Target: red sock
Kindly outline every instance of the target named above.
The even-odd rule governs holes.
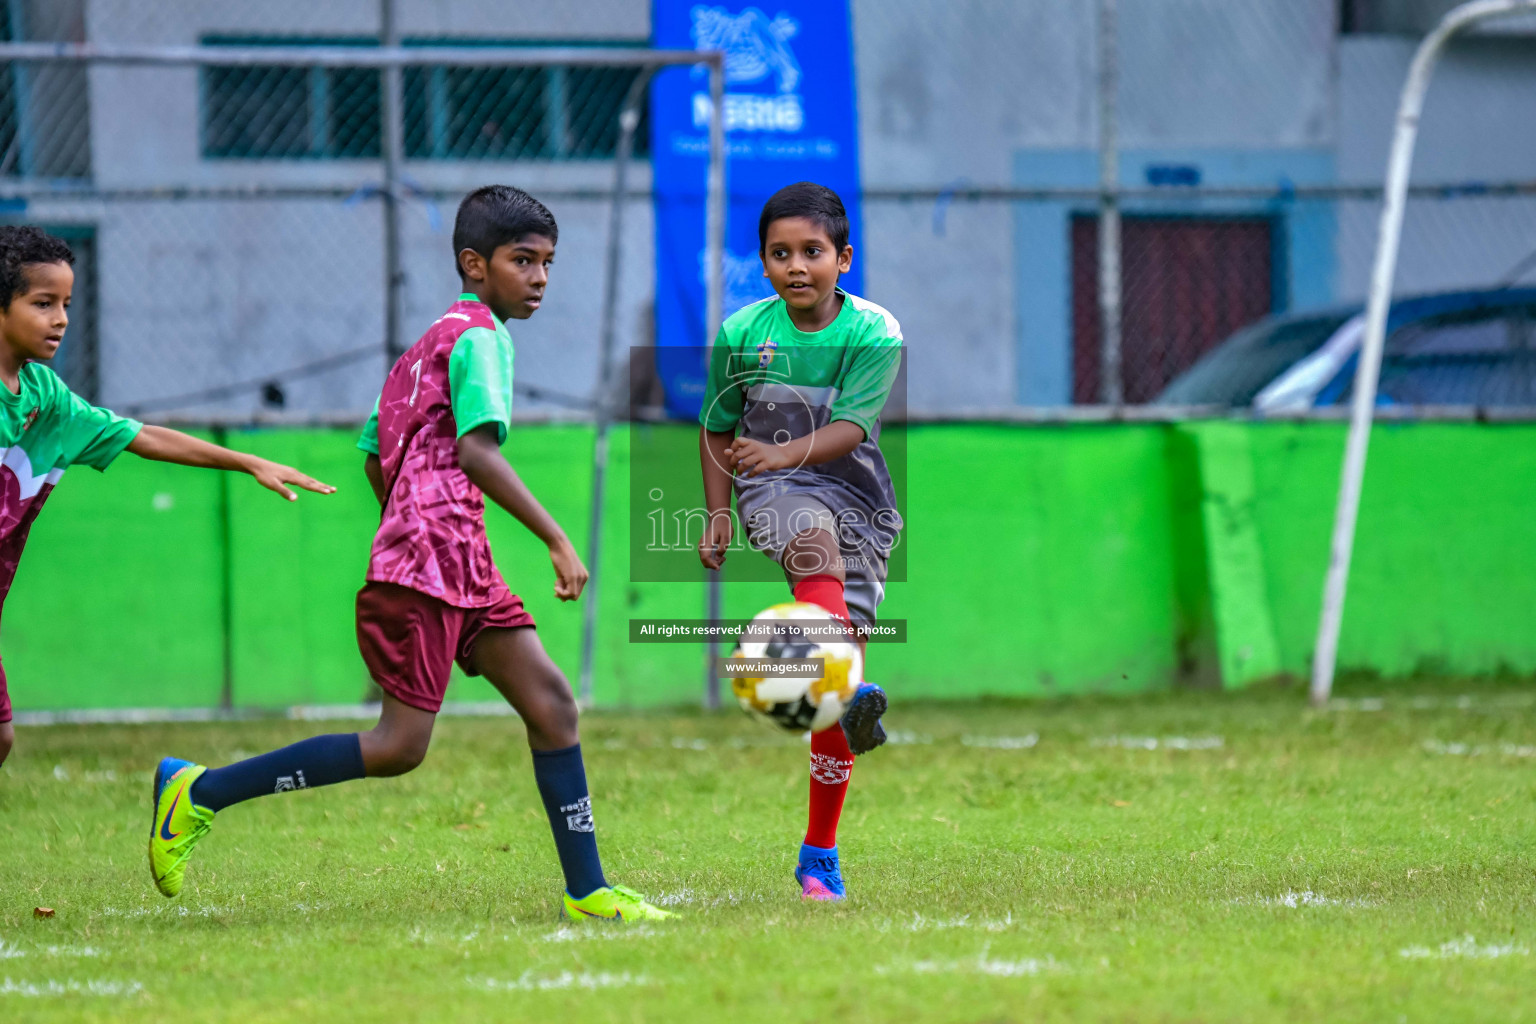
[[[836,846],[836,832],[847,790],[854,759],[840,725],[835,725],[811,735],[809,818],[805,843],[822,849]],[[793,587],[795,600],[820,606],[845,622],[851,622],[844,596],[844,583],[832,575],[818,574],[804,578]]]
[[[851,624],[850,614],[844,599],[844,584],[834,576],[823,574],[818,574],[804,578],[793,587],[793,595],[796,601],[818,605],[845,622]]]
[[[841,726],[835,725],[811,735],[809,815],[805,844],[829,850],[836,845],[837,827],[849,783],[854,759]]]

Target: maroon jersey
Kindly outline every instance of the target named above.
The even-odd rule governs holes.
[[[387,496],[370,557],[367,580],[407,587],[461,608],[486,608],[509,599],[509,591],[493,562],[484,524],[484,497],[458,464],[457,439],[485,422],[498,425],[498,441],[504,443],[511,417],[513,347],[505,326],[472,294],[463,294],[394,365],[357,447],[380,456]]]

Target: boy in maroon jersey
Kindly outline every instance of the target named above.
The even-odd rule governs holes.
[[[600,864],[578,736],[577,707],[566,679],[544,650],[531,617],[493,564],[483,522],[485,496],[518,519],[548,546],[559,600],[579,598],[589,574],[564,532],[526,488],[501,453],[511,418],[513,347],[504,320],[529,318],[541,303],[557,241],[556,220],[542,204],[517,188],[489,185],[466,196],[458,211],[453,240],[464,293],[393,366],[358,446],[366,453],[365,471],[383,509],[366,579],[357,601],[357,633],[364,661],[384,693],[379,723],[369,732],[317,737],[212,771],[175,758],[163,759],[156,774],[150,853],[155,885],[168,896],[179,893],[190,852],[222,808],[259,795],[411,771],[423,760],[455,659],[469,675],[485,675],[525,722],[536,776],[566,880],[566,916],[635,920],[671,916],[623,886],[608,886]]]

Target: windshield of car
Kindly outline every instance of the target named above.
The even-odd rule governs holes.
[[[1393,333],[1384,347],[1378,390],[1379,403],[1417,405],[1536,406],[1536,305],[1518,305],[1460,312],[1413,322]],[[1339,391],[1337,402],[1346,403],[1352,398],[1354,365],[1350,365],[1351,385]]]
[[[1155,400],[1154,404],[1249,406],[1260,391],[1282,372],[1320,347],[1350,316],[1347,311],[1308,317],[1262,322],[1237,332],[1170,384]]]

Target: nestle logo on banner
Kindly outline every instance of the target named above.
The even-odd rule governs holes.
[[[773,96],[729,93],[724,96],[723,106],[726,130],[798,132],[804,127],[804,115],[800,97],[796,95]],[[708,93],[695,93],[693,99],[693,123],[695,128],[705,129],[709,126],[712,109]]]
[[[733,16],[725,7],[698,6],[692,9],[693,26],[691,34],[698,50],[719,50],[725,53],[725,76],[727,84],[753,84],[772,78],[779,94],[726,93],[723,105],[726,131],[799,132],[804,126],[804,108],[796,89],[803,73],[788,41],[798,33],[799,23],[783,14],[771,20],[759,8],[748,8]],[[692,107],[694,128],[708,128],[712,111],[708,93],[695,92]]]

